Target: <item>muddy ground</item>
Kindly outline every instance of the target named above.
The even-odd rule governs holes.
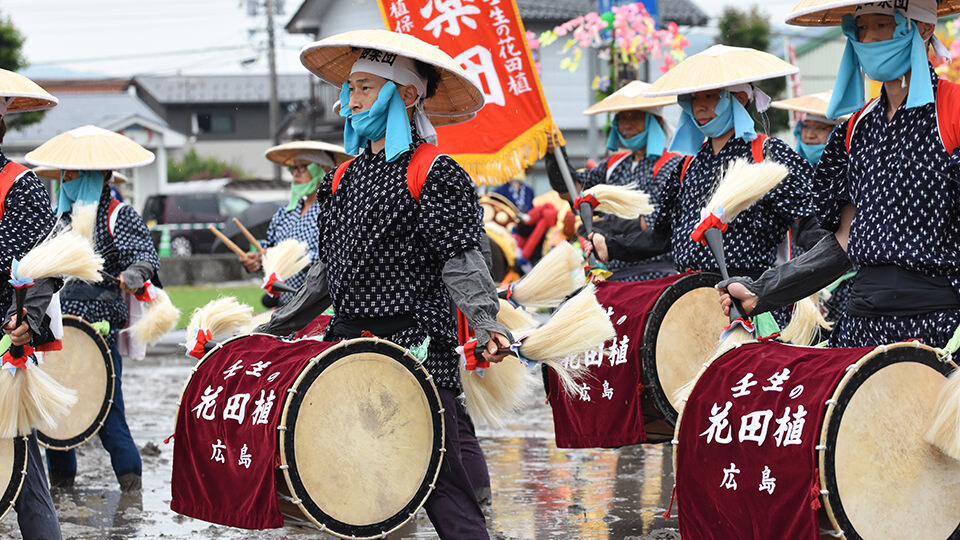
[[[669,445],[634,446],[615,450],[562,450],[555,447],[550,409],[540,401],[523,415],[517,415],[506,429],[494,430],[479,428],[478,435],[486,454],[492,478],[493,503],[485,509],[491,539],[678,540],[675,507],[671,520],[662,516],[669,502],[673,480]],[[169,508],[172,446],[162,441],[172,433],[178,396],[194,362],[169,347],[159,347],[143,361],[125,361],[123,382],[129,425],[143,457],[143,492],[135,495],[121,494],[109,464],[109,457],[96,438],[78,450],[79,472],[74,490],[54,493],[65,539],[240,539],[331,538],[313,529],[289,525],[279,530],[253,531],[220,526],[174,514]],[[418,539],[437,538],[423,510],[415,520],[390,539]],[[0,523],[0,538],[21,538],[13,510]]]

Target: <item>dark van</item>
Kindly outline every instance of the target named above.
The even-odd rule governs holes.
[[[224,220],[241,212],[252,204],[248,199],[228,192],[200,192],[194,193],[151,195],[147,200],[144,206],[143,218],[151,232],[155,246],[159,247],[163,227],[170,230],[170,246],[172,256],[187,256],[197,253],[210,253],[215,237],[207,228],[208,225],[221,226]]]

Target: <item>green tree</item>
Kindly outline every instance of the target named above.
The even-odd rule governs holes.
[[[169,158],[167,164],[168,180],[173,182],[191,180],[222,178],[230,178],[234,179],[245,178],[249,176],[241,170],[215,158],[203,158],[198,155],[195,149],[191,148],[179,162]]]
[[[717,42],[728,46],[745,47],[767,52],[770,45],[770,36],[771,30],[768,18],[755,4],[748,12],[729,7],[725,8],[718,22],[719,32]],[[774,99],[783,99],[786,88],[786,81],[784,76],[755,83],[755,84]],[[789,128],[788,112],[776,109],[770,109],[765,113],[769,121],[768,132],[773,133]]]
[[[19,71],[27,67],[28,63],[22,52],[22,48],[25,38],[13,24],[10,18],[0,17],[0,68],[12,71]],[[39,122],[46,111],[37,111],[12,115],[5,119],[9,128],[13,129]]]

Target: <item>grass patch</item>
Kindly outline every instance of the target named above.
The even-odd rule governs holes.
[[[213,300],[221,297],[234,296],[240,303],[253,306],[255,313],[266,309],[260,301],[265,291],[256,285],[228,287],[204,286],[173,286],[164,288],[173,303],[182,313],[176,329],[185,329],[195,308],[201,307]]]

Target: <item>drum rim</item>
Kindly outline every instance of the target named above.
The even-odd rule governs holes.
[[[12,470],[15,475],[19,470],[19,479],[9,484],[0,497],[0,521],[4,518],[14,506],[15,502],[18,497],[25,479],[27,470],[28,436],[18,436],[14,438],[14,461]]]
[[[935,349],[917,342],[902,342],[889,345],[879,346],[861,358],[844,374],[831,396],[823,416],[819,444],[817,449],[821,495],[824,510],[832,526],[839,531],[849,540],[862,540],[846,513],[839,497],[836,474],[835,453],[835,445],[827,444],[831,436],[836,437],[846,408],[853,393],[872,375],[884,368],[897,363],[908,362],[920,363],[934,369],[946,377],[958,367],[950,361],[943,361]],[[927,352],[929,356],[905,357],[904,351],[921,350]],[[960,530],[959,524],[950,536],[952,539]]]
[[[433,419],[434,447],[440,446],[430,460],[424,482],[410,502],[399,512],[387,519],[375,524],[360,526],[342,522],[324,513],[307,495],[296,469],[296,459],[293,452],[296,426],[288,426],[288,417],[298,412],[305,393],[292,391],[285,400],[281,422],[279,454],[284,478],[288,488],[301,512],[322,531],[340,538],[357,540],[381,538],[395,531],[413,518],[433,491],[445,454],[445,428],[444,409],[432,377],[421,362],[412,356],[407,350],[389,341],[377,338],[359,338],[343,341],[325,350],[310,361],[290,388],[299,388],[304,382],[313,382],[329,366],[346,355],[367,352],[375,352],[392,358],[407,367],[414,376],[426,395]],[[320,523],[323,518],[327,523]]]
[[[38,444],[48,449],[63,451],[79,447],[91,439],[97,434],[104,424],[112,406],[116,383],[116,375],[113,364],[111,352],[105,340],[93,326],[81,317],[70,315],[63,315],[63,325],[75,328],[92,337],[98,348],[104,361],[107,373],[107,383],[101,408],[93,422],[77,435],[67,439],[59,439],[48,436],[38,429],[37,434]]]
[[[645,390],[649,391],[656,408],[670,425],[676,427],[681,413],[674,408],[669,398],[662,389],[657,370],[656,359],[657,342],[661,323],[666,315],[666,309],[660,314],[657,309],[669,301],[670,306],[685,294],[699,288],[708,287],[712,288],[723,279],[718,273],[710,272],[696,272],[679,279],[668,287],[664,291],[656,301],[648,314],[643,333],[643,342],[640,353],[641,359],[641,370]],[[689,285],[697,284],[681,291],[679,284]]]

